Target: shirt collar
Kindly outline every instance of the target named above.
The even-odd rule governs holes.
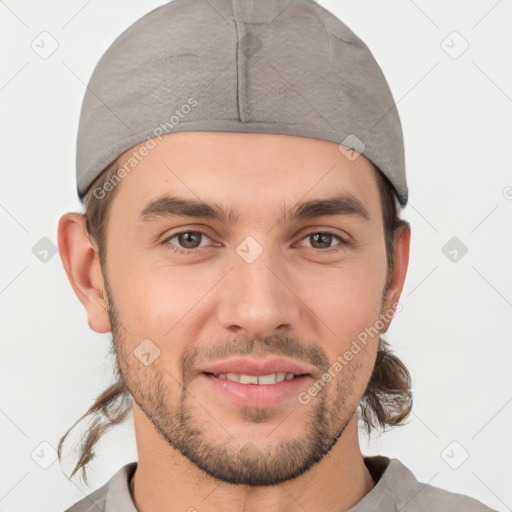
[[[414,488],[417,482],[414,476],[399,460],[381,456],[364,457],[364,461],[376,484],[373,489],[360,500],[349,512],[395,511],[396,505],[393,490],[398,480],[401,487],[410,489]],[[131,462],[122,467],[118,472],[113,475],[108,484],[105,505],[105,512],[137,512],[130,493],[129,482],[137,468],[137,462]]]
[[[129,482],[134,473],[137,466],[137,462],[132,462],[127,464],[123,467],[110,479],[107,491],[105,506],[105,512],[117,512],[121,511],[126,512],[138,512],[131,497],[129,486]]]

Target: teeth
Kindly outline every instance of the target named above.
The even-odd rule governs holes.
[[[261,376],[254,376],[236,373],[221,373],[216,376],[222,379],[226,379],[234,382],[238,382],[244,384],[253,384],[266,385],[273,384],[281,382],[285,380],[290,380],[294,378],[294,373],[289,373],[279,372]]]
[[[276,381],[275,374],[268,374],[270,375],[259,376],[258,379],[258,384],[266,385],[267,384],[274,384]]]
[[[239,382],[243,384],[258,384],[258,377],[256,376],[251,376],[240,374],[239,377]]]

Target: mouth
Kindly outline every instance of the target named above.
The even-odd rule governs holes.
[[[276,406],[287,401],[291,403],[298,402],[299,393],[307,389],[313,380],[311,374],[296,374],[289,372],[278,372],[261,375],[255,375],[236,373],[220,373],[202,372],[200,382],[207,387],[208,391],[213,393],[212,404],[218,399],[223,404],[229,402],[238,406],[259,408]]]
[[[271,373],[266,375],[250,375],[239,373],[235,373],[231,372],[227,373],[219,373],[203,372],[206,374],[222,380],[226,380],[246,385],[274,385],[281,382],[293,380],[310,374],[298,374],[282,372]]]

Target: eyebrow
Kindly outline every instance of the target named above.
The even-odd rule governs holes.
[[[139,224],[174,216],[178,216],[217,220],[226,224],[236,224],[240,217],[240,213],[229,207],[225,207],[216,203],[209,203],[198,200],[185,198],[174,194],[167,193],[149,201],[139,214],[136,223]],[[285,205],[282,206],[282,215],[278,222],[284,222],[294,220],[306,220],[324,216],[353,216],[358,217],[366,221],[370,221],[370,215],[361,201],[351,194],[346,192],[324,198],[315,199],[299,203],[291,209]]]

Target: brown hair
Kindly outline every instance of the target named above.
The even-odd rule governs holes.
[[[383,429],[403,424],[411,412],[412,404],[411,379],[407,369],[397,356],[391,352],[387,341],[380,337],[378,350],[372,375],[364,395],[359,405],[359,416],[368,435],[377,425]],[[114,344],[109,348],[114,358],[114,383],[101,393],[90,407],[68,430],[60,439],[57,452],[60,462],[63,444],[70,431],[83,419],[89,417],[93,418],[89,427],[81,437],[79,458],[69,478],[81,469],[83,479],[87,483],[86,465],[95,457],[94,447],[104,433],[125,420],[132,407],[131,395],[125,385],[115,353]],[[105,265],[107,254],[106,244],[109,208],[119,186],[105,187],[106,182],[113,183],[112,177],[117,173],[117,161],[114,161],[93,183],[84,197],[84,215],[89,240],[97,247],[101,263]],[[409,228],[409,222],[399,218],[399,208],[393,186],[389,180],[374,166],[381,201],[387,258],[386,291],[389,286],[393,267],[393,256],[395,235],[399,229]],[[108,189],[108,194],[103,193]]]

